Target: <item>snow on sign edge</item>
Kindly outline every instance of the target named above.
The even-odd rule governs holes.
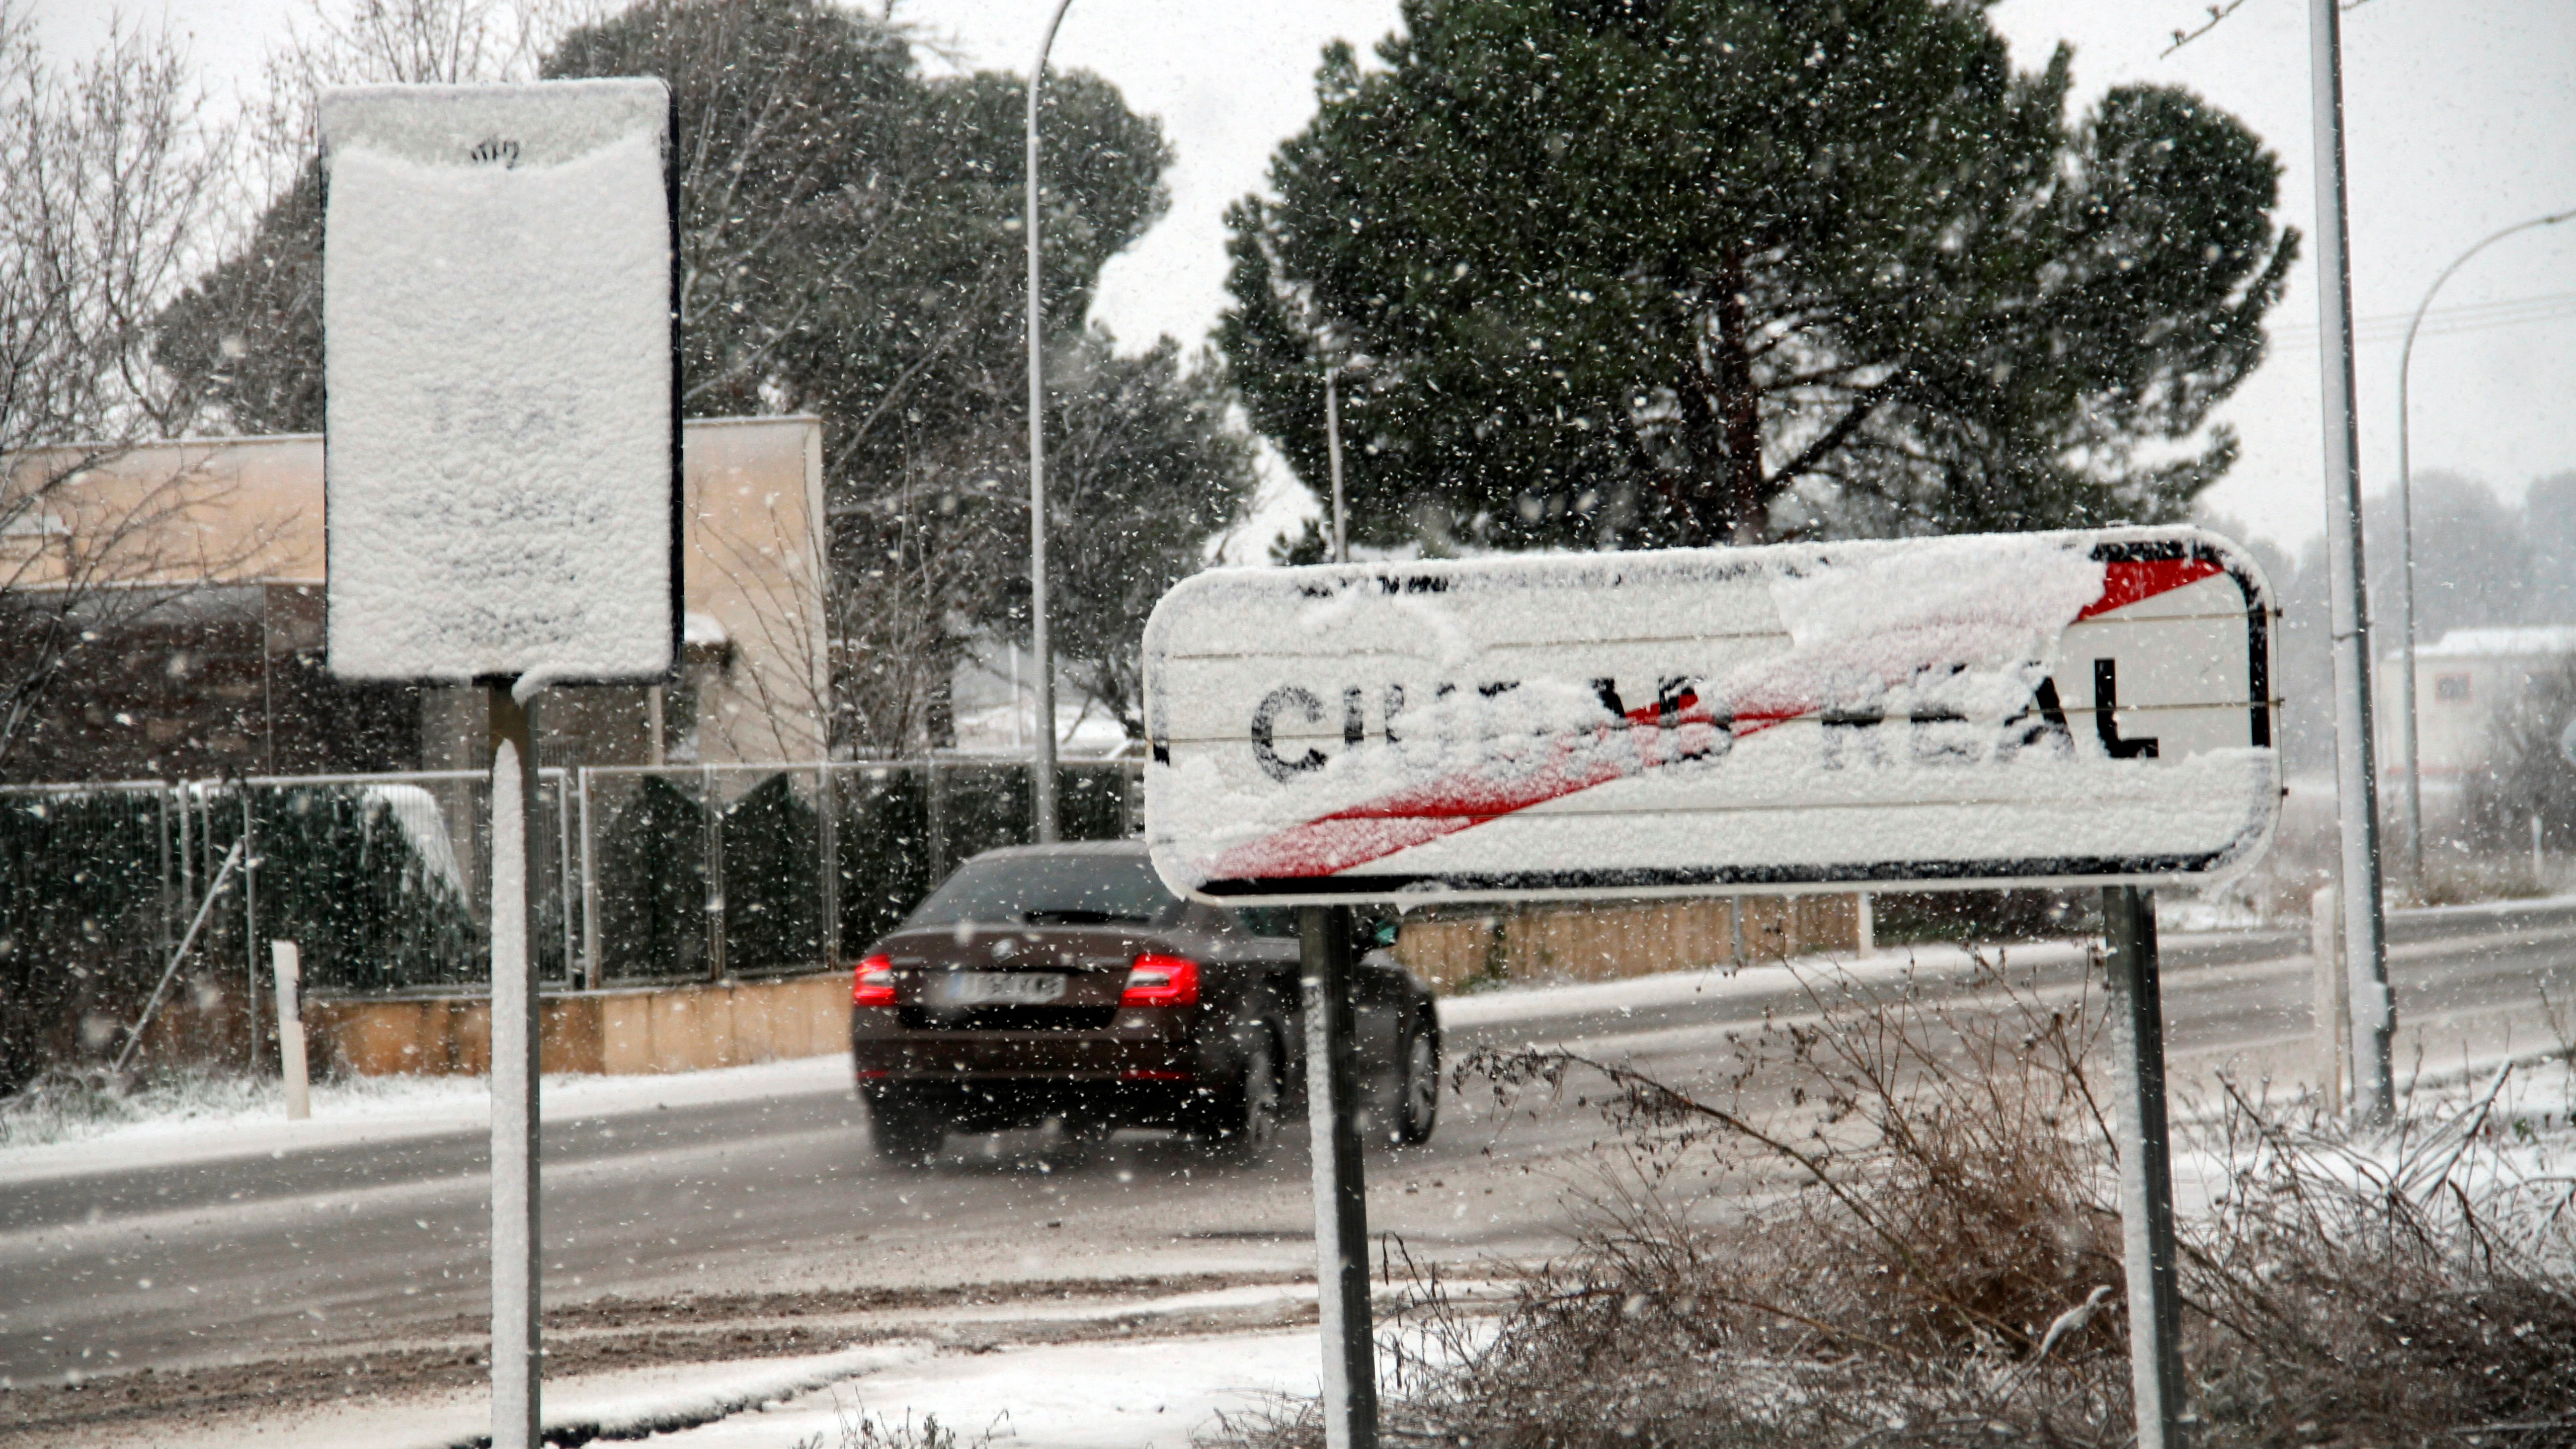
[[[1175,890],[1225,904],[1609,897],[1812,890],[1835,885],[1962,887],[1993,884],[2210,883],[2247,869],[2268,845],[2278,808],[2273,594],[2257,563],[2235,543],[2193,527],[1210,572],[1184,580],[1160,601],[1144,634],[1147,836],[1157,869]],[[1711,775],[1636,754],[1701,732],[1697,760],[1735,758],[1729,791],[1759,787],[1794,735],[1831,740],[1851,719],[1853,666],[1878,677],[1866,722],[1909,720],[1918,743],[1932,720],[2052,721],[2070,774],[2013,776],[2083,793],[2107,786],[2141,798],[2103,801],[2086,850],[2001,849],[1955,859],[1664,860],[1640,868],[1603,857],[1572,866],[1559,854],[1498,868],[1495,841],[1581,838],[1582,816],[1650,781],[1665,814],[1671,792],[1699,793],[1698,819],[1727,823],[1730,809],[1707,807]],[[1263,666],[1310,667],[1346,648],[1472,681],[1487,652],[1470,634],[1506,638],[1493,652],[1580,651],[1585,674],[1643,635],[1621,638],[1615,615],[1659,583],[1669,594],[1651,621],[1659,650],[1706,648],[1710,660],[1675,702],[1592,692],[1607,679],[1514,679],[1504,737],[1469,714],[1444,716],[1390,688],[1381,745],[1288,761],[1293,788],[1242,790],[1242,768],[1203,721],[1214,698],[1245,715],[1259,686],[1220,677]],[[2068,671],[2061,713],[2045,661],[2079,623],[2091,648],[2165,631],[2144,662],[2184,675],[2197,703],[2093,691]],[[1279,751],[1364,739],[1362,689],[1343,690],[1346,714],[1304,689],[1283,719],[1307,732]],[[2146,723],[2181,727],[2180,750],[2146,769],[2122,757],[2111,720],[2170,710]],[[1362,647],[1328,634],[1360,599],[1378,604],[1379,633]],[[2010,813],[1957,801],[1948,807],[1965,836]],[[1477,740],[1479,778],[1463,781],[1443,732]],[[1776,810],[1809,803],[1774,791],[1767,841],[1799,830]],[[1892,580],[1923,577],[1930,611],[1890,596]],[[1439,695],[1439,710],[1491,710],[1480,689]],[[1833,575],[1870,583],[1821,608],[1798,592],[1833,594]],[[1811,808],[1878,820],[1856,797]],[[2066,724],[2076,714],[2100,721],[2102,745]],[[1426,805],[1424,756],[1448,794]],[[1269,612],[1268,639],[1232,647]],[[1817,690],[1830,675],[1836,710],[1819,714]],[[2164,845],[2141,848],[2124,831],[2141,827]],[[1942,800],[1910,794],[1892,803],[1931,808]],[[2036,793],[2021,802],[2023,820],[2042,817]],[[1410,727],[1400,747],[1393,726],[1400,706]],[[1292,630],[1278,627],[1281,606],[1298,608]],[[1988,789],[2006,773],[1974,770]]]
[[[548,684],[651,684],[667,678],[678,657],[683,584],[674,223],[669,165],[670,91],[646,77],[494,86],[365,86],[324,93],[326,401],[325,522],[327,664],[338,678],[453,683],[517,678],[524,691]]]

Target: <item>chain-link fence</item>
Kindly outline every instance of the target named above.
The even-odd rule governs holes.
[[[52,1064],[111,1054],[198,915],[205,916],[183,966],[204,1009],[170,1012],[178,1053],[196,1059],[245,1058],[275,1030],[262,1016],[270,940],[296,941],[308,990],[320,997],[480,991],[488,968],[489,779],[477,771],[0,787],[0,1092]],[[961,859],[1031,837],[1027,762],[937,759],[877,762],[540,770],[536,835],[539,976],[552,989],[777,975],[821,968],[891,927]],[[1059,767],[1060,818],[1066,838],[1117,838],[1139,828],[1141,765],[1086,761]],[[222,872],[238,844],[239,868]]]
[[[958,862],[983,850],[1031,839],[1029,764],[958,759],[787,765],[586,768],[573,784],[583,983],[590,985],[753,977],[809,969],[887,931]],[[1067,839],[1112,839],[1135,833],[1141,816],[1141,765],[1114,761],[1059,765],[1060,827]]]

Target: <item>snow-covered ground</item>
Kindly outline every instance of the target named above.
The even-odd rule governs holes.
[[[863,1415],[890,1426],[934,1420],[969,1445],[988,1435],[995,1444],[1043,1449],[1183,1449],[1220,1414],[1252,1413],[1279,1396],[1318,1393],[1321,1343],[1313,1327],[1268,1332],[1007,1348],[988,1353],[919,1358],[757,1411],[736,1415],[655,1441],[689,1449],[786,1449],[809,1442],[840,1449],[843,1424],[855,1425]]]
[[[711,1422],[765,1404],[791,1402],[820,1388],[929,1359],[934,1351],[927,1343],[898,1342],[867,1345],[825,1354],[635,1369],[547,1381],[541,1406],[548,1431],[587,1430],[589,1438],[637,1439]],[[387,1449],[443,1449],[489,1437],[488,1393],[477,1388],[418,1398],[357,1398],[308,1412],[270,1415],[249,1423],[229,1415],[200,1424],[156,1422],[138,1438],[109,1434],[95,1442],[103,1449],[148,1444],[157,1449],[208,1449],[254,1442],[264,1449],[338,1449],[361,1444]],[[780,1438],[777,1449],[788,1449],[792,1439]]]
[[[839,1448],[860,1423],[953,1429],[959,1442],[1066,1449],[1182,1449],[1220,1414],[1256,1413],[1283,1398],[1317,1393],[1321,1340],[1310,1319],[1314,1285],[1279,1282],[1154,1298],[1057,1303],[1039,1299],[971,1308],[972,1323],[960,1324],[956,1307],[889,1314],[871,1325],[903,1335],[827,1353],[642,1368],[548,1378],[542,1413],[550,1432],[714,1449],[724,1446]],[[193,1423],[160,1421],[141,1439],[106,1438],[111,1449],[145,1441],[161,1449],[193,1449],[244,1442],[295,1449],[363,1443],[402,1449],[469,1445],[487,1430],[488,1398],[478,1386],[424,1394],[375,1396],[300,1412],[222,1415]],[[963,1330],[1004,1331],[1041,1322],[1065,1336],[1058,1341],[943,1344]],[[1229,1311],[1263,1318],[1258,1325],[1223,1331],[1174,1331],[1174,1326]],[[1497,1297],[1501,1284],[1450,1284],[1453,1301],[1471,1305]],[[1398,1319],[1398,1292],[1379,1290],[1380,1324]]]
[[[806,1444],[841,1449],[844,1428],[868,1419],[887,1426],[936,1424],[956,1431],[961,1446],[983,1442],[1028,1449],[1183,1449],[1221,1413],[1255,1412],[1279,1396],[1317,1393],[1321,1347],[1314,1327],[1242,1333],[1008,1347],[985,1352],[939,1352],[924,1342],[878,1344],[818,1355],[620,1371],[547,1382],[542,1413],[549,1429],[695,1449],[787,1449]],[[253,1439],[265,1449],[336,1449],[359,1443],[390,1449],[439,1449],[470,1444],[488,1432],[487,1399],[478,1389],[419,1399],[357,1401],[252,1425],[229,1420],[191,1429],[157,1424],[143,1441],[162,1449],[212,1449]]]
[[[481,1077],[365,1077],[314,1083],[310,1120],[285,1121],[283,1091],[276,1081],[191,1076],[120,1099],[88,1099],[76,1113],[49,1112],[41,1102],[17,1104],[0,1121],[0,1183],[425,1136],[484,1128],[489,1122],[489,1084]],[[655,1076],[548,1075],[540,1087],[543,1115],[550,1120],[656,1111],[660,1109],[850,1090],[846,1056],[837,1054],[739,1067]]]

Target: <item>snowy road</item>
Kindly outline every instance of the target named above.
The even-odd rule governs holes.
[[[1257,1170],[1213,1169],[1176,1144],[1131,1138],[1082,1156],[1030,1134],[993,1143],[952,1142],[962,1156],[931,1172],[890,1172],[872,1162],[860,1113],[833,1076],[808,1076],[809,1089],[770,1098],[631,1109],[548,1123],[544,1185],[549,1299],[572,1312],[553,1344],[558,1364],[575,1364],[591,1331],[604,1368],[636,1361],[645,1318],[669,1359],[814,1351],[798,1334],[857,1292],[900,1309],[903,1289],[1052,1280],[1136,1280],[1139,1293],[1195,1284],[1291,1279],[1309,1267],[1307,1178],[1298,1152]],[[0,1163],[0,1431],[54,1417],[66,1379],[115,1380],[291,1358],[336,1363],[392,1354],[470,1379],[483,1298],[484,1134],[453,1129],[384,1142],[10,1180]],[[1505,1119],[1453,1098],[1441,1134],[1428,1148],[1372,1154],[1370,1221],[1424,1255],[1452,1261],[1533,1253],[1563,1240],[1565,1189],[1582,1183],[1599,1119],[1573,1104]],[[2576,902],[2513,910],[2415,913],[2394,923],[2401,1070],[2439,1071],[2553,1044],[2538,998],[2576,1002]],[[1803,1007],[1794,982],[1776,969],[1465,997],[1447,1004],[1451,1050],[1524,1041],[1573,1042],[1683,1081],[1715,1071],[1727,1058],[1726,1033]],[[2179,1081],[2226,1061],[2282,1083],[2305,1076],[2312,1061],[2304,932],[2169,938],[2165,997]],[[2035,946],[2014,955],[2068,986],[2080,979],[2079,951]],[[1927,970],[1954,971],[1957,952],[1924,952]],[[920,1300],[924,1323],[942,1319],[936,1294]]]

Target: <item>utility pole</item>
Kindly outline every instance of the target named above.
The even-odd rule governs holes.
[[[2369,621],[2366,606],[2357,439],[2339,48],[2339,0],[2310,0],[2324,450],[2331,598],[2331,629],[2337,701],[2335,709],[2345,940],[2351,974],[2356,1111],[2375,1124],[2394,1116],[2392,1063],[2393,1015],[2387,981],[2375,770]]]

